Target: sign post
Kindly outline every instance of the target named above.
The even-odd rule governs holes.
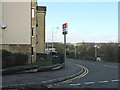
[[[64,38],[64,67],[65,67],[66,55],[66,35],[68,32],[68,24],[66,23],[62,25],[63,32]]]

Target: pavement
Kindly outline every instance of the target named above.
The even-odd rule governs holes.
[[[6,88],[10,87],[23,86],[21,87],[28,85],[33,85],[31,86],[38,85],[39,85],[40,88],[41,83],[43,86],[43,84],[47,85],[46,84],[54,83],[60,81],[61,81],[74,77],[79,74],[83,72],[83,68],[74,64],[70,62],[68,61],[70,60],[66,60],[65,68],[58,70],[49,71],[45,72],[40,72],[28,73],[20,74],[8,75],[4,75],[2,76],[2,80],[3,84],[2,82],[2,87],[5,87],[3,88],[8,87]]]
[[[24,66],[20,67],[15,67],[4,69],[2,69],[2,75],[15,74],[26,73],[39,72],[40,70],[40,72],[44,71],[53,70],[53,68],[59,69],[63,67],[64,63],[62,64],[56,64],[48,66],[42,66],[40,67],[37,65]]]

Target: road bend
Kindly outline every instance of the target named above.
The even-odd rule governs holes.
[[[75,64],[76,66],[81,67],[85,70],[84,71],[82,74],[75,77],[71,79],[70,79],[60,82],[48,85],[47,87],[50,88],[119,88],[120,79],[118,77],[120,71],[118,71],[119,69],[118,64],[116,63],[101,62],[87,61],[83,60],[71,59],[67,59],[67,63],[68,62],[72,64]]]

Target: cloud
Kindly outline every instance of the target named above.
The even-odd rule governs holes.
[[[73,43],[82,42],[84,40],[86,42],[117,42],[118,40],[118,36],[117,38],[116,34],[112,33],[114,34],[104,33],[105,34],[101,33],[103,34],[97,33],[96,35],[93,31],[92,33],[92,30],[85,30],[79,29],[78,31],[72,30],[68,30],[67,38],[67,42]],[[64,37],[62,33],[62,30],[58,30],[57,32],[54,32],[54,42],[64,42]],[[52,41],[52,36],[51,31],[48,31],[47,34],[48,36],[46,37],[50,39],[47,41]]]

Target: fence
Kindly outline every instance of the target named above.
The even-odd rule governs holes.
[[[60,64],[64,63],[64,55],[56,54],[52,54],[54,55],[50,54],[49,55],[45,54],[38,53],[36,54],[37,58],[37,64],[40,66],[47,66],[56,64]]]
[[[2,68],[6,68],[18,66],[22,66],[27,65],[28,60],[28,56],[25,54],[17,53],[13,53],[3,50],[2,53]],[[60,64],[64,63],[64,55],[56,54],[48,54],[50,55],[38,53],[35,55],[37,56],[37,60],[35,61],[37,61],[37,65],[40,66],[48,66],[56,64]]]
[[[17,53],[13,53],[3,50],[2,53],[2,68],[6,68],[10,67],[19,66],[27,64],[28,60],[28,56],[25,54]]]

